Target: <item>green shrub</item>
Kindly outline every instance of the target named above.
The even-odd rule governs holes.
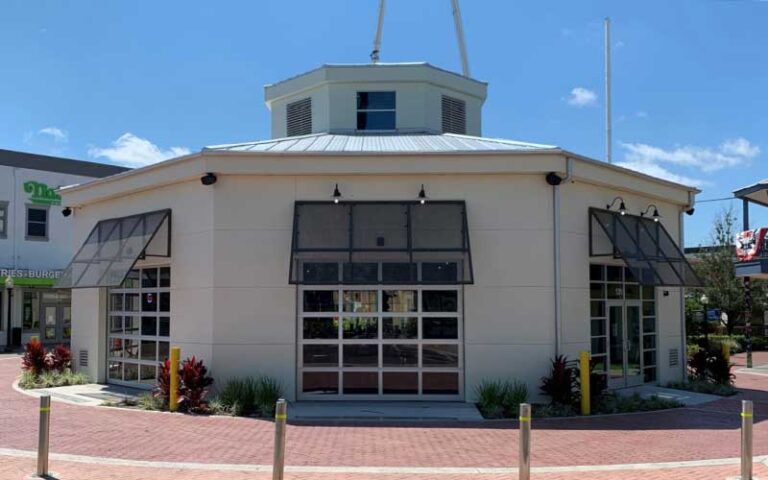
[[[50,388],[73,385],[79,385],[89,383],[89,379],[85,374],[67,369],[62,371],[54,371],[56,370],[45,371],[38,375],[34,374],[31,370],[24,371],[19,381],[19,386],[24,389],[31,389]]]
[[[218,397],[213,397],[209,402],[209,412],[214,415],[238,416],[232,409],[224,405]]]
[[[150,393],[144,393],[139,396],[135,405],[144,410],[164,410],[165,406],[162,400],[155,396]],[[125,400],[123,404],[126,404]]]
[[[506,416],[512,418],[518,416],[519,410],[519,405],[528,401],[528,391],[527,384],[523,382],[513,381],[511,383],[507,382],[507,390],[503,400],[504,411]]]
[[[696,380],[726,385],[730,385],[733,381],[734,376],[731,370],[733,364],[725,357],[720,349],[716,348],[707,349],[701,349],[688,358],[688,364],[690,375]]]
[[[574,407],[570,405],[556,404],[537,404],[532,407],[532,416],[535,418],[569,417],[578,415],[578,413]]]
[[[270,377],[263,376],[255,378],[251,377],[230,379],[216,398],[220,412],[237,416],[259,415],[265,417],[273,416],[276,402],[283,394],[282,387],[278,381]]]
[[[273,417],[275,413],[276,401],[282,397],[282,387],[278,381],[270,377],[262,376],[256,381],[254,393],[254,403],[262,417]]]
[[[677,382],[670,383],[666,386],[669,388],[707,394],[722,396],[732,396],[739,392],[730,385],[719,384],[698,380],[692,378],[687,383]]]
[[[645,399],[636,393],[629,396],[625,396],[614,394],[606,394],[601,397],[594,407],[593,412],[599,414],[639,412],[659,410],[681,407],[685,405],[675,400],[661,398],[655,395]]]
[[[256,380],[250,377],[239,379],[232,379],[227,382],[222,390],[217,397],[217,400],[223,409],[231,412],[236,416],[245,416],[253,414],[256,410],[255,401],[255,386]]]
[[[504,418],[504,409],[503,405],[506,392],[506,383],[500,380],[486,380],[479,384],[476,388],[477,406],[484,418]]]
[[[525,403],[528,399],[528,390],[526,384],[518,381],[486,380],[481,383],[476,387],[477,405],[482,415],[486,418],[515,418],[518,414],[520,404]]]

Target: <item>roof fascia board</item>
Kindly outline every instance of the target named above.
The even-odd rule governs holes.
[[[63,204],[74,207],[189,180],[210,171],[223,175],[406,175],[536,174],[565,171],[566,158],[575,159],[574,179],[609,188],[651,196],[665,201],[686,204],[688,191],[698,193],[697,189],[673,183],[620,167],[589,159],[557,149],[532,151],[493,151],[417,153],[399,152],[372,154],[329,152],[324,153],[204,151],[60,190]],[[352,161],[366,162],[363,169]],[[608,170],[609,175],[596,173],[601,169]],[[531,156],[539,158],[529,162]],[[677,198],[684,191],[684,197]]]

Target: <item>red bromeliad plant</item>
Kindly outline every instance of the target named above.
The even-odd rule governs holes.
[[[158,374],[157,381],[154,388],[153,395],[154,397],[162,400],[166,406],[168,405],[170,397],[170,380],[171,362],[167,357],[158,369]]]
[[[36,339],[33,339],[26,344],[25,348],[25,352],[22,359],[22,368],[27,371],[31,371],[34,375],[38,375],[48,369],[46,350],[41,343]]]
[[[540,389],[543,394],[549,396],[552,404],[566,405],[571,406],[575,404],[578,397],[576,393],[578,385],[577,370],[574,366],[573,362],[569,361],[565,355],[559,355],[552,360],[552,364],[549,376],[542,377]]]
[[[214,380],[208,374],[207,369],[203,364],[203,360],[197,360],[194,355],[181,363],[178,373],[179,377],[178,396],[178,405],[181,411],[203,412],[208,408],[205,399]],[[158,376],[153,395],[168,405],[171,391],[170,382],[171,362],[167,358],[160,366],[158,370]]]
[[[205,398],[214,380],[208,374],[202,360],[197,360],[195,356],[189,357],[182,364],[180,374],[181,394],[179,398],[181,403],[185,409],[193,412],[206,410],[207,406]]]
[[[61,372],[71,368],[71,352],[69,348],[64,345],[58,344],[60,345],[55,346],[53,350],[48,353],[48,363],[51,369]]]

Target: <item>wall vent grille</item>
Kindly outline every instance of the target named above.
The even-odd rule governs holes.
[[[442,98],[442,133],[466,134],[466,102],[449,96],[443,95]]]
[[[89,359],[89,354],[88,350],[81,350],[79,351],[78,360],[78,365],[81,367],[88,367]]]
[[[312,133],[312,110],[311,97],[287,104],[287,136],[307,135]]]
[[[671,348],[669,351],[669,365],[670,367],[674,367],[679,365],[679,350],[676,348]]]

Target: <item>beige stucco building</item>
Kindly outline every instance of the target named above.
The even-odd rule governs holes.
[[[473,400],[475,384],[487,378],[523,379],[534,393],[553,356],[588,350],[615,387],[680,380],[684,370],[683,286],[697,282],[676,244],[682,243],[682,214],[693,207],[695,189],[589,159],[556,147],[479,137],[486,84],[424,64],[326,66],[265,88],[267,105],[271,109],[273,140],[205,148],[200,152],[62,190],[63,204],[73,208],[75,259],[60,282],[73,289],[73,352],[81,369],[98,381],[148,386],[171,344],[203,359],[219,382],[239,375],[268,374],[282,381],[289,399],[404,399]]]

